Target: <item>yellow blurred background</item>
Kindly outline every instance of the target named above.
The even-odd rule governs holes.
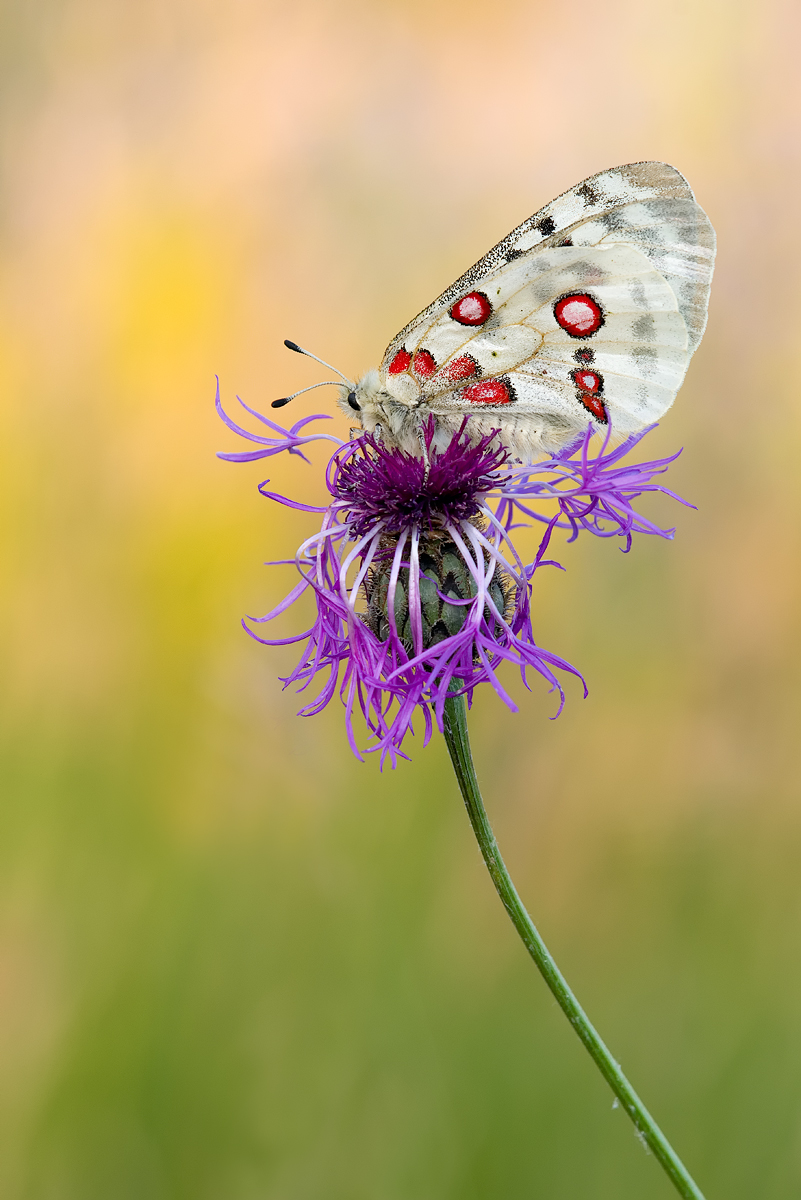
[[[567,712],[552,724],[553,700],[537,687],[513,717],[488,690],[477,699],[471,729],[488,805],[523,895],[570,981],[709,1198],[777,1200],[801,1194],[801,822],[799,818],[799,333],[799,7],[785,0],[571,3],[386,0],[228,0],[11,0],[0,15],[2,472],[4,693],[0,819],[0,1196],[13,1200],[637,1200],[672,1196],[523,953],[480,864],[439,737],[393,773],[350,756],[339,706],[305,721],[278,682],[294,652],[259,648],[240,631],[239,616],[265,612],[290,586],[291,570],[260,565],[292,552],[315,518],[273,509],[255,490],[265,475],[297,497],[321,496],[320,463],[222,464],[214,451],[243,449],[213,415],[213,378],[257,407],[321,377],[316,366],[282,349],[290,336],[352,375],[377,363],[390,336],[503,234],[580,178],[620,162],[663,158],[685,172],[720,233],[709,329],[679,399],[649,443],[660,454],[686,447],[670,478],[698,512],[653,500],[646,510],[679,530],[674,544],[643,541],[625,558],[609,542],[560,547],[567,574],[543,574],[536,598],[538,640],[585,671],[591,698],[570,685]],[[290,415],[334,410],[326,390],[299,398]]]

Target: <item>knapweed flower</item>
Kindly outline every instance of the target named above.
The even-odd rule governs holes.
[[[319,712],[338,694],[344,703],[347,734],[354,753],[361,758],[352,718],[358,706],[371,736],[368,749],[395,764],[416,714],[422,719],[426,744],[436,723],[441,730],[446,697],[462,693],[470,703],[475,686],[487,681],[512,711],[517,708],[500,680],[499,670],[505,662],[518,669],[527,687],[530,672],[538,673],[559,696],[557,716],[565,702],[558,672],[581,676],[571,664],[535,643],[531,618],[532,580],[540,567],[560,565],[545,557],[555,529],[567,531],[572,542],[583,529],[603,538],[621,537],[627,552],[635,532],[673,537],[633,509],[633,501],[644,492],[674,493],[653,481],[677,456],[636,464],[623,462],[648,429],[610,449],[610,429],[597,456],[589,455],[593,429],[560,455],[532,465],[515,465],[495,434],[472,440],[465,422],[443,450],[434,446],[434,418],[424,426],[424,458],[389,447],[368,433],[345,443],[331,435],[307,432],[309,424],[325,416],[306,417],[287,430],[243,404],[271,432],[255,434],[236,424],[223,410],[217,388],[217,410],[229,428],[259,447],[245,452],[219,454],[228,461],[252,461],[285,452],[305,457],[301,448],[320,439],[337,444],[325,470],[330,503],[320,508],[259,487],[270,501],[322,516],[321,527],[300,545],[293,561],[301,577],[283,601],[266,615],[242,622],[252,637],[268,646],[298,643],[303,647],[296,667],[282,682],[305,690],[320,680],[320,690],[300,712],[307,717]],[[313,594],[316,611],[310,628],[287,638],[268,638],[257,631],[287,611],[307,591]],[[514,529],[534,522],[545,526],[534,560],[524,561],[513,542]]]

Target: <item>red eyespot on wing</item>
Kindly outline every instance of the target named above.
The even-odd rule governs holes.
[[[604,385],[603,376],[593,370],[577,369],[571,372],[571,377],[577,388],[577,397],[580,402],[596,419],[605,424],[608,420],[607,413],[601,397]]]
[[[436,361],[429,351],[424,349],[417,352],[414,357],[413,364],[413,369],[416,374],[423,378],[428,378],[436,372],[437,368]]]
[[[470,355],[465,354],[453,360],[446,368],[444,373],[449,380],[455,382],[473,377],[479,374],[478,364],[474,358]]]
[[[576,370],[571,373],[576,386],[584,392],[597,394],[601,392],[603,387],[603,381],[601,376],[594,371],[584,370]]]
[[[405,348],[401,348],[396,354],[389,365],[388,370],[388,374],[397,374],[407,370],[411,361],[411,354]]]
[[[486,295],[481,292],[473,291],[460,299],[450,308],[450,316],[459,323],[468,326],[478,326],[484,324],[492,313],[492,306]]]
[[[464,388],[461,394],[463,398],[472,403],[494,405],[511,403],[515,398],[510,384],[500,379],[490,379],[485,381],[479,382]]]
[[[578,397],[583,406],[598,420],[605,425],[608,421],[608,416],[604,405],[599,396],[586,393],[579,393]]]
[[[583,293],[576,293],[561,297],[554,306],[554,315],[557,322],[571,337],[585,338],[593,335],[604,323],[602,310],[598,304],[590,295]]]

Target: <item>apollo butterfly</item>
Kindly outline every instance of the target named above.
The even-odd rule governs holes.
[[[351,417],[356,413],[363,430],[376,433],[387,443],[420,455],[422,423],[434,416],[438,441],[444,444],[468,417],[467,432],[476,439],[497,429],[502,443],[526,461],[559,451],[586,430],[588,422],[626,436],[654,421],[671,406],[704,331],[715,252],[715,232],[684,177],[674,168],[659,161],[624,165],[599,173],[566,192],[509,234],[412,321],[391,341],[379,368],[341,386],[340,404]]]

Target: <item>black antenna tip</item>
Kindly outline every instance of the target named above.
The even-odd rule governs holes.
[[[275,408],[279,408],[284,406],[289,403],[292,397],[285,397],[276,400],[272,402],[271,407]]]
[[[294,342],[288,339],[284,339],[284,344],[287,348],[295,352],[303,354],[304,352],[301,347]]]

